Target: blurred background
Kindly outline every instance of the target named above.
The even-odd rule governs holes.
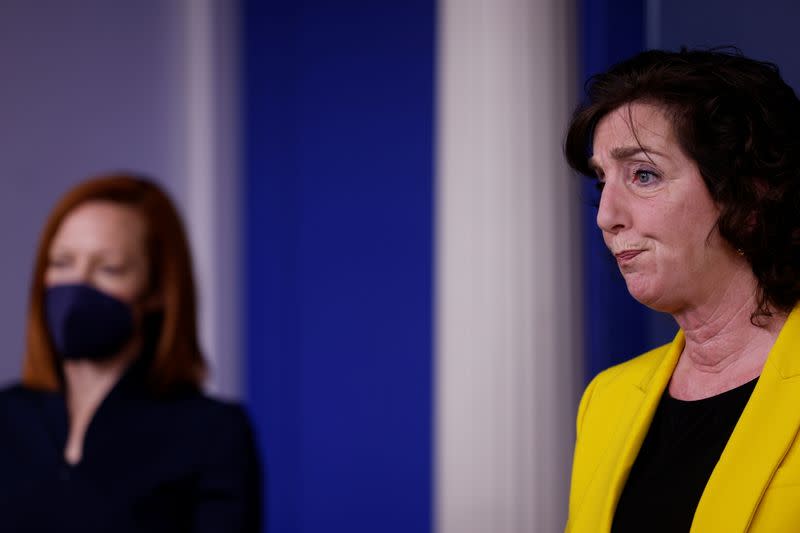
[[[76,182],[101,171],[132,170],[149,174],[166,187],[181,208],[191,235],[200,289],[202,341],[213,371],[208,392],[244,402],[255,424],[267,470],[267,512],[270,532],[503,533],[559,531],[565,522],[575,412],[582,387],[598,371],[672,338],[672,320],[647,312],[631,300],[594,227],[593,188],[565,168],[560,148],[566,125],[588,75],[646,48],[736,45],[748,56],[776,62],[792,86],[800,85],[800,61],[789,44],[800,7],[792,1],[677,0],[0,0],[0,243],[4,252],[0,282],[0,382],[19,379],[30,272],[39,231],[55,200]]]

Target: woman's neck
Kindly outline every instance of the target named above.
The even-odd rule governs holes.
[[[133,342],[117,355],[106,361],[70,360],[63,362],[66,394],[66,401],[69,423],[69,431],[64,454],[65,460],[71,464],[77,464],[82,458],[85,433],[96,411],[140,351],[140,343]]]
[[[686,400],[702,399],[721,393],[741,385],[759,376],[768,355],[786,319],[786,314],[772,310],[772,315],[759,317],[756,321],[759,325],[754,325],[750,319],[757,308],[757,286],[755,278],[749,272],[745,275],[735,276],[716,294],[700,305],[674,315],[685,335],[685,345],[669,386],[669,392],[673,397]]]

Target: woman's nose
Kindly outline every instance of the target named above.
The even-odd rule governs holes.
[[[74,283],[79,283],[88,284],[91,282],[93,274],[92,267],[89,261],[78,261],[75,266],[72,272],[72,276]]]
[[[607,183],[604,186],[601,194],[596,221],[599,228],[605,232],[616,233],[629,226],[629,215],[624,197],[624,190],[620,190],[616,183]]]

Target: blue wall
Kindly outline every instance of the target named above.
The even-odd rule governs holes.
[[[701,47],[733,45],[741,49],[744,54],[757,59],[778,63],[784,78],[797,91],[800,87],[800,61],[793,41],[800,19],[800,3],[795,0],[760,0],[757,4],[750,0],[705,0],[701,2],[686,0],[672,0],[660,4],[657,15],[659,30],[659,47],[676,50],[682,46]]]
[[[653,335],[653,321],[657,321],[656,314],[637,302],[630,296],[614,259],[608,251],[596,223],[598,196],[593,180],[586,180],[583,187],[584,313],[584,333],[587,381],[603,369],[628,359],[651,348],[664,341],[663,336]],[[581,85],[579,94],[583,97],[583,84],[592,75],[607,69],[612,65],[645,49],[646,10],[644,0],[581,0],[580,7],[581,43]]]
[[[433,128],[435,2],[427,1],[312,0],[301,2],[244,0],[245,229],[246,270],[245,275],[248,398],[268,470],[268,509],[270,532],[423,533],[431,529]]]

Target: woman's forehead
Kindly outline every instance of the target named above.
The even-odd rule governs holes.
[[[661,106],[639,102],[635,102],[618,107],[604,116],[598,123],[594,131],[591,159],[610,157],[614,159],[626,158],[637,152],[643,152],[660,154],[677,147],[673,126],[668,117],[665,109]]]
[[[107,201],[91,201],[78,206],[66,215],[60,225],[51,243],[51,248],[59,247],[101,248],[113,250],[136,248],[140,248],[143,244],[145,225],[142,215],[135,208]]]

